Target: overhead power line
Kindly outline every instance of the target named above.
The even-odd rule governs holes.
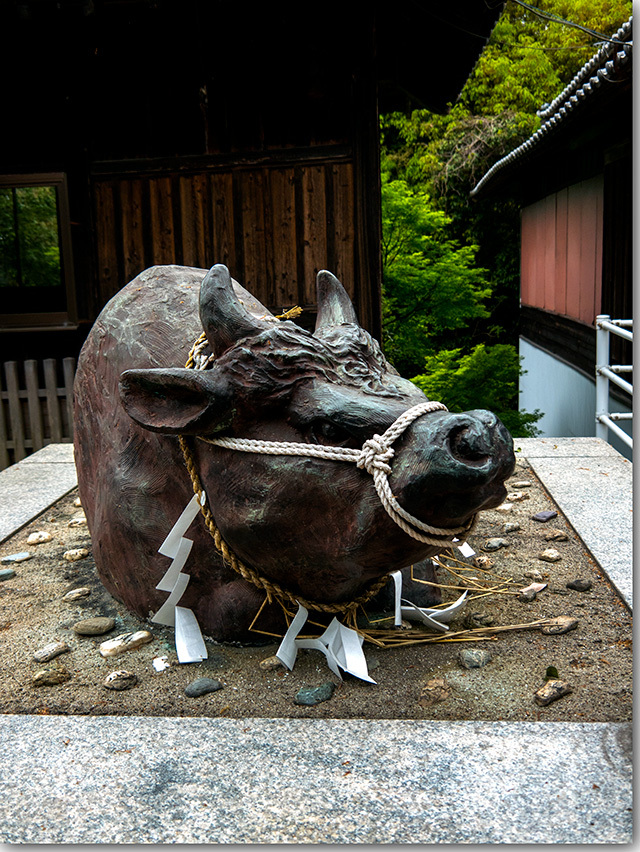
[[[521,0],[513,0],[511,1],[544,19],[580,30],[603,41],[618,44],[626,44],[618,39],[607,36],[597,31],[574,22],[568,21],[560,17],[544,11]]]

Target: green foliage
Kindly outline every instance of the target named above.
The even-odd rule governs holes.
[[[457,103],[443,116],[421,108],[408,114],[396,112],[381,117],[381,141],[383,157],[383,324],[383,343],[388,357],[405,377],[421,373],[415,380],[428,394],[458,408],[487,407],[499,413],[516,435],[533,435],[540,413],[517,412],[517,384],[520,367],[517,354],[519,287],[519,209],[512,200],[471,199],[469,192],[494,163],[527,139],[541,125],[536,110],[556,96],[600,46],[597,37],[543,18],[509,1]],[[612,34],[631,16],[631,0],[545,0],[537,5],[549,13],[605,34]]]
[[[54,186],[35,186],[31,187],[4,188],[0,190],[0,286],[13,287],[24,286],[28,287],[57,286],[61,284],[60,254],[58,234],[58,222],[56,192]]]
[[[428,397],[442,402],[452,411],[462,411],[485,408],[496,413],[515,437],[532,437],[540,432],[534,425],[541,415],[539,411],[533,413],[519,412],[514,407],[514,402],[517,398],[517,381],[520,370],[520,359],[514,347],[508,344],[497,344],[491,348],[479,343],[467,354],[463,354],[461,349],[443,350],[425,359],[425,374],[415,376],[412,380]]]
[[[483,270],[474,268],[475,246],[460,246],[446,235],[450,220],[443,212],[436,210],[427,195],[411,189],[405,180],[392,180],[383,171],[382,182],[382,231],[384,344],[387,355],[401,373],[410,375],[420,370],[426,356],[453,330],[465,328],[473,318],[489,316],[482,302],[491,294],[483,277]]]

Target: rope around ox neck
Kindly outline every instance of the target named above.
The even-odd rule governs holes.
[[[375,435],[366,441],[361,449],[318,447],[312,445],[288,442],[262,442],[249,439],[209,439],[199,436],[203,441],[247,452],[268,452],[263,449],[256,450],[251,444],[266,445],[270,455],[301,455],[353,462],[373,476],[374,484],[384,507],[396,523],[412,537],[441,547],[449,543],[459,533],[469,534],[475,525],[475,515],[465,527],[451,529],[430,527],[412,516],[401,507],[391,492],[387,478],[391,470],[389,463],[394,454],[391,444],[416,418],[431,411],[448,409],[442,403],[426,402],[405,411],[381,436]],[[300,604],[309,610],[344,615],[355,623],[355,613],[358,607],[369,601],[387,584],[390,574],[384,575],[357,598],[343,603],[324,603],[305,599],[299,595],[295,595],[268,580],[241,562],[228,547],[216,525],[208,503],[202,500],[203,491],[192,452],[185,438],[178,435],[179,442],[194,491],[200,499],[203,518],[216,547],[230,567],[243,578],[266,593],[266,601],[271,603],[274,598],[285,608],[285,602],[295,606]],[[185,367],[204,371],[212,362],[214,356],[203,354],[208,342],[203,332],[191,347]],[[423,536],[420,531],[430,533],[437,538]],[[234,442],[233,448],[228,442]]]
[[[468,535],[474,524],[475,516],[466,526],[450,528],[435,527],[419,520],[404,509],[392,493],[388,480],[391,470],[390,463],[394,455],[392,444],[414,420],[423,415],[438,410],[448,410],[444,404],[432,400],[414,406],[406,411],[381,435],[376,434],[365,442],[360,450],[350,448],[318,446],[302,443],[266,441],[250,439],[224,438],[211,439],[204,436],[198,436],[201,441],[227,449],[258,454],[314,457],[343,462],[350,462],[372,475],[374,484],[382,505],[395,523],[407,534],[422,543],[440,546],[452,543],[453,538],[461,534]]]

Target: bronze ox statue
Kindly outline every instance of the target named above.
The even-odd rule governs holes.
[[[96,567],[106,588],[132,610],[147,618],[167,600],[167,592],[155,590],[170,561],[157,550],[194,492],[178,438],[184,435],[221,538],[241,563],[297,598],[328,603],[352,601],[387,573],[415,564],[448,546],[456,533],[462,539],[477,511],[497,506],[505,497],[504,481],[515,469],[512,439],[496,416],[484,410],[450,414],[443,406],[422,406],[427,397],[386,361],[376,341],[359,325],[349,297],[339,281],[327,271],[318,273],[318,319],[313,334],[289,320],[278,321],[219,265],[209,270],[170,266],[149,268],[120,291],[102,310],[81,352],[75,384],[75,452],[80,495],[91,533]],[[218,552],[201,516],[196,519],[186,535],[195,542],[185,570],[191,578],[180,604],[193,610],[204,633],[219,641],[257,641],[261,636],[248,630],[265,599],[265,591],[238,574]],[[354,461],[367,446],[371,461],[358,464],[323,456],[272,454],[213,443],[221,437],[318,448],[350,450]],[[269,604],[260,616],[260,629],[281,632],[284,622],[280,606]],[[408,533],[379,496],[377,474],[387,483],[392,502],[411,520]],[[204,328],[206,369],[184,368],[187,356]],[[409,410],[413,412],[391,444],[377,449],[373,436],[383,434]]]

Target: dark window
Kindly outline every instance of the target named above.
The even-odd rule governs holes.
[[[71,321],[73,288],[70,252],[69,220],[65,176],[60,174],[0,176],[0,325],[6,326],[66,324]]]

